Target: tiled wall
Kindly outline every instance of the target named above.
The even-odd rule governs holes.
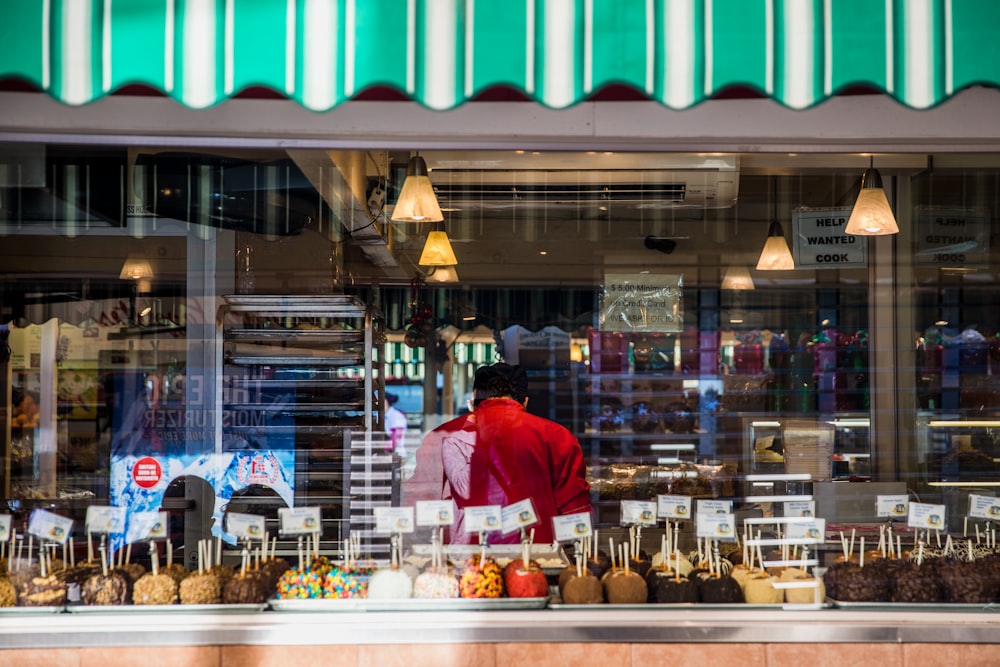
[[[327,665],[342,667],[561,667],[568,665],[582,667],[649,667],[653,665],[734,665],[740,667],[867,667],[874,664],[880,667],[994,667],[1000,663],[1000,647],[992,645],[924,644],[639,644],[601,644],[591,643],[527,644],[508,643],[504,644],[468,644],[309,646],[218,646],[119,648],[22,649],[0,650],[0,665],[7,667],[151,667],[313,667]]]

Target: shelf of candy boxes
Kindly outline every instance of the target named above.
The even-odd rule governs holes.
[[[39,548],[33,537],[12,533],[11,540],[0,544],[0,613],[12,614],[57,612],[90,613],[189,611],[234,612],[262,611],[277,589],[278,582],[292,566],[286,560],[275,556],[276,540],[261,540],[255,548],[242,547],[239,566],[222,565],[222,540],[204,540],[198,543],[197,569],[190,570],[172,559],[173,550],[171,540],[166,540],[166,558],[161,562],[158,541],[148,541],[148,557],[139,558],[137,546],[146,547],[146,542],[130,544],[113,551],[106,542],[88,539],[86,559],[76,560],[73,539]]]
[[[650,499],[659,494],[682,495],[706,498],[734,496],[734,482],[737,472],[736,464],[705,465],[685,462],[666,464],[649,464],[622,462],[606,462],[599,465],[592,465],[587,468],[587,479],[591,486],[592,494],[598,501],[617,501],[625,499]]]
[[[558,581],[559,597],[549,604],[556,609],[595,605],[640,606],[644,608],[669,608],[679,606],[702,609],[733,608],[810,608],[823,606],[822,580],[811,574],[801,560],[784,559],[787,565],[780,567],[766,560],[749,531],[732,542],[698,537],[692,550],[682,548],[681,522],[669,522],[664,530],[659,530],[659,549],[650,557],[643,546],[656,531],[651,530],[644,537],[639,528],[629,527],[619,541],[609,537],[607,550],[601,549],[599,531],[579,544],[577,561],[563,570]]]
[[[917,608],[1000,612],[1000,552],[997,548],[995,530],[986,522],[981,530],[978,524],[973,525],[975,532],[955,537],[945,531],[895,529],[893,525],[879,525],[878,537],[865,535],[853,530],[832,535],[834,544],[839,541],[839,553],[823,574],[828,599],[837,607],[878,609]]]
[[[313,555],[302,560],[303,565],[287,573],[279,582],[276,596],[269,603],[273,610],[294,612],[315,611],[486,610],[544,608],[549,597],[549,576],[555,576],[568,562],[565,552],[557,545],[533,544],[530,539],[511,545],[444,545],[440,531],[435,531],[431,544],[415,544],[404,551],[400,535],[393,535],[388,562],[360,559],[360,544],[350,543],[343,559],[337,562]]]

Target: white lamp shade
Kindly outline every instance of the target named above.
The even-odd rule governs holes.
[[[425,161],[419,155],[410,159],[407,170],[407,175],[392,213],[391,220],[395,222],[439,222],[444,220],[443,216],[431,183]]]
[[[769,234],[755,268],[759,270],[791,270],[795,269],[793,258],[783,233],[781,225],[775,222],[770,225]]]
[[[437,266],[426,278],[426,282],[431,283],[458,283],[460,279],[455,266]]]
[[[875,188],[867,188],[863,187],[854,206],[844,233],[851,235],[886,235],[899,233],[899,229],[883,189],[879,187]]]
[[[428,234],[423,250],[417,264],[424,266],[453,266],[458,264],[457,259],[454,253],[446,232],[442,231],[431,231]]]
[[[731,266],[727,268],[721,283],[721,289],[726,290],[754,290],[755,286],[748,268],[744,266]]]

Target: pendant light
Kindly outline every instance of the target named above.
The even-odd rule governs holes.
[[[426,277],[426,283],[458,283],[460,279],[455,266],[435,266]]]
[[[859,195],[852,210],[845,232],[846,234],[868,236],[889,235],[898,233],[899,229],[883,188],[880,173],[874,168],[872,155],[870,166],[863,174]]]
[[[755,268],[759,270],[794,270],[794,261],[785,237],[782,225],[778,222],[777,207],[777,194],[776,187],[773,196],[773,220],[770,224],[766,241]],[[767,193],[772,197],[770,186]]]
[[[454,266],[458,264],[449,239],[441,224],[428,233],[418,264],[422,266],[431,266],[435,267],[446,266]]]
[[[721,283],[721,289],[726,290],[755,290],[755,285],[748,268],[744,266],[731,266],[727,267]]]
[[[392,222],[439,222],[444,220],[443,216],[431,183],[427,166],[425,161],[420,155],[416,155],[410,159],[407,168],[407,174],[391,217]]]

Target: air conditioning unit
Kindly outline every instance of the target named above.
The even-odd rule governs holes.
[[[692,168],[550,169],[464,169],[436,168],[431,171],[431,180],[442,207],[467,210],[546,207],[614,207],[619,209],[688,208],[729,208],[737,202],[739,178],[738,163],[734,156],[723,160],[715,158],[709,167]]]

